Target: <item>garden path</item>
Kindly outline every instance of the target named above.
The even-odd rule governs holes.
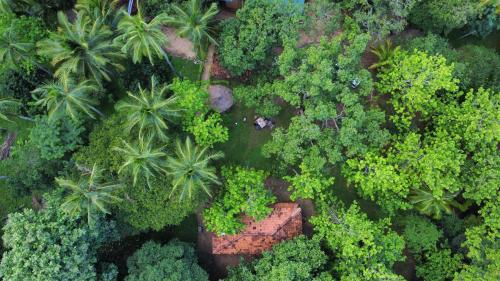
[[[181,57],[190,60],[194,60],[196,57],[196,52],[194,51],[194,47],[191,41],[187,39],[179,37],[176,33],[175,28],[167,27],[163,27],[163,31],[169,40],[164,48],[171,55]]]

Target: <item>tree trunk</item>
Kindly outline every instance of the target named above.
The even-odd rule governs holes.
[[[10,155],[10,149],[16,138],[17,134],[18,133],[13,132],[9,132],[6,139],[5,140],[0,148],[0,160],[2,160],[7,159]]]

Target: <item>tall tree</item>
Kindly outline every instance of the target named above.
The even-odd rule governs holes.
[[[120,34],[115,41],[124,43],[121,49],[125,54],[131,54],[134,63],[141,62],[144,57],[148,58],[151,64],[154,64],[154,57],[164,57],[171,70],[175,73],[175,70],[167,54],[162,47],[167,43],[167,38],[162,29],[167,20],[166,14],[161,14],[155,17],[148,23],[146,23],[140,11],[134,16],[124,13],[123,17],[118,24],[118,30]]]
[[[118,188],[122,188],[120,184],[103,183],[101,178],[102,170],[98,169],[97,165],[94,165],[91,170],[84,171],[84,173],[76,183],[73,179],[56,178],[56,183],[60,186],[70,191],[70,194],[65,199],[61,206],[65,211],[72,215],[86,215],[88,223],[91,224],[95,223],[97,214],[101,212],[106,214],[110,213],[106,206],[108,205],[122,200],[113,194]]]
[[[116,104],[116,108],[119,112],[123,112],[127,117],[127,126],[129,130],[136,129],[141,137],[151,137],[163,140],[167,140],[166,129],[168,128],[167,121],[171,121],[174,117],[178,116],[179,112],[175,96],[165,97],[169,89],[169,85],[157,85],[157,79],[152,75],[150,89],[144,89],[139,84],[139,92],[135,94],[127,92],[129,99],[121,101]]]
[[[119,153],[121,153],[125,161],[119,170],[119,174],[126,170],[132,174],[133,180],[133,184],[136,185],[137,181],[140,177],[145,177],[148,187],[151,187],[150,178],[155,177],[156,173],[165,172],[163,168],[163,161],[167,154],[163,151],[164,147],[157,148],[153,147],[153,141],[151,137],[145,139],[140,136],[137,144],[131,144],[123,140],[123,147],[114,147],[113,149]]]
[[[93,19],[83,13],[77,13],[75,20],[71,23],[64,12],[58,12],[59,30],[50,34],[49,38],[38,42],[37,47],[40,55],[49,57],[53,66],[56,67],[55,75],[60,78],[64,78],[72,74],[84,76],[88,78],[92,78],[99,82],[103,79],[108,81],[111,80],[111,73],[115,70],[124,70],[119,61],[125,57],[119,51],[118,43],[113,42],[113,33],[108,26],[105,25],[102,18]]]
[[[193,44],[199,56],[203,59],[205,55],[205,50],[208,46],[208,43],[217,44],[213,36],[212,26],[215,15],[218,13],[217,4],[213,2],[209,8],[204,11],[202,7],[202,1],[198,0],[190,0],[182,5],[173,4],[174,15],[168,18],[167,22],[171,25],[177,28],[178,35],[188,38]]]
[[[37,88],[32,92],[35,99],[36,100],[35,105],[45,107],[48,112],[49,119],[55,119],[67,116],[77,121],[80,118],[82,113],[94,119],[95,119],[97,115],[103,115],[95,106],[99,103],[98,102],[93,95],[99,92],[100,88],[94,80],[84,80],[80,82],[76,82],[73,78],[67,77],[66,79],[49,82]]]
[[[223,157],[223,153],[219,152],[212,154],[208,154],[208,148],[202,148],[195,146],[188,136],[183,144],[181,141],[177,140],[175,153],[177,157],[169,157],[167,160],[166,166],[168,173],[172,178],[173,187],[170,195],[172,196],[179,188],[181,189],[179,199],[183,200],[186,196],[191,197],[201,189],[211,197],[211,194],[209,186],[211,183],[216,184],[220,184],[215,173],[215,168],[209,166],[210,161],[219,159]]]

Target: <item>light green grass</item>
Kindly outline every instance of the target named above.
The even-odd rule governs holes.
[[[180,75],[181,76],[188,79],[192,81],[196,81],[200,79],[203,68],[203,64],[196,64],[192,61],[177,57],[172,57],[171,61],[175,69]]]

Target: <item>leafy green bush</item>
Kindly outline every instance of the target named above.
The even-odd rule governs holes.
[[[229,275],[226,281],[257,280],[267,280],[308,281],[313,280],[320,281],[332,281],[334,280],[325,270],[328,260],[328,256],[322,251],[319,241],[316,239],[309,240],[303,236],[299,236],[289,241],[283,242],[274,246],[272,250],[264,252],[261,258],[256,260],[250,264],[244,264],[229,270]]]
[[[290,2],[278,0],[250,0],[245,2],[244,6],[237,11],[235,18],[222,22],[222,31],[220,35],[220,42],[219,51],[222,65],[235,75],[240,75],[249,70],[257,69],[271,54],[272,48],[282,45],[284,41],[297,38],[302,19],[301,6]]]
[[[125,281],[208,281],[208,275],[197,263],[197,256],[194,248],[189,244],[175,240],[173,240],[164,246],[152,241],[147,242],[127,260],[128,271],[129,275],[125,279]]]
[[[466,64],[466,70],[459,79],[467,78],[468,83],[463,87],[466,89],[472,88],[477,89],[481,87],[486,89],[490,88],[495,91],[500,91],[500,56],[494,49],[490,49],[482,46],[474,45],[466,45],[458,49],[458,60]]]
[[[91,167],[95,164],[100,167],[106,168],[108,171],[117,172],[120,168],[123,162],[120,154],[115,152],[110,148],[119,146],[118,147],[122,145],[122,140],[129,140],[131,136],[127,135],[123,124],[125,119],[122,115],[114,114],[93,129],[89,137],[89,145],[80,148],[73,156],[76,162],[86,166]]]
[[[30,130],[30,142],[39,149],[42,158],[49,160],[61,159],[67,153],[75,150],[82,142],[81,135],[85,129],[71,119],[67,118],[52,121],[48,121],[48,119],[45,115],[44,117],[38,117],[35,122],[35,126]]]
[[[141,230],[147,230],[152,229],[158,231],[169,225],[178,225],[189,215],[195,212],[196,208],[204,201],[204,196],[193,196],[192,199],[181,201],[175,196],[170,196],[171,186],[170,179],[164,176],[160,176],[150,180],[151,183],[149,189],[146,183],[141,180],[135,186],[131,184],[126,185],[125,190],[124,202],[118,205],[117,215],[122,218],[136,229]]]
[[[273,85],[269,83],[258,83],[257,85],[247,86],[239,86],[234,88],[233,91],[235,98],[246,106],[251,108],[255,108],[255,113],[261,116],[268,117],[270,118],[279,114],[281,108],[276,104]]]
[[[208,105],[209,95],[204,85],[200,85],[200,83],[187,80],[174,79],[171,83],[170,88],[176,97],[180,109],[182,109],[182,122],[184,126],[189,126],[195,120],[196,116],[202,116],[208,113],[209,109]]]
[[[222,170],[222,175],[225,180],[224,190],[217,201],[209,208],[204,211],[204,219],[206,227],[211,231],[221,234],[235,234],[243,228],[244,224],[239,221],[239,215],[244,214],[258,221],[264,219],[273,210],[268,206],[275,202],[276,198],[272,194],[264,185],[267,175],[264,171],[247,168],[237,167],[226,168],[225,166]]]
[[[222,119],[220,113],[216,112],[208,115],[208,117],[200,116],[195,117],[194,122],[186,129],[195,136],[195,142],[199,145],[205,147],[212,147],[216,143],[223,143],[227,141],[229,137],[228,128],[222,125]]]
[[[442,237],[442,233],[430,220],[425,217],[416,215],[411,215],[404,218],[404,228],[403,235],[407,244],[407,246],[412,253],[417,254],[421,253],[425,251],[431,251],[436,250],[438,240]]]
[[[111,222],[99,222],[92,226],[83,223],[77,218],[71,217],[64,213],[60,207],[61,201],[57,196],[47,195],[44,209],[37,212],[27,208],[23,212],[11,214],[4,229],[3,242],[7,249],[0,264],[0,276],[7,280],[15,281],[34,280],[75,280],[84,281],[96,280],[96,268],[95,270],[97,250],[104,242],[116,239],[115,225]]]
[[[30,143],[21,143],[12,147],[10,158],[0,161],[0,167],[1,175],[6,177],[6,183],[11,186],[15,187],[20,192],[29,193],[29,191],[38,190],[42,190],[48,186],[52,182],[53,178],[62,167],[61,162],[57,161],[48,161],[42,158],[40,151]]]
[[[441,33],[448,34],[451,30],[463,27],[469,22],[475,19],[483,11],[484,7],[480,5],[480,2],[476,0],[464,0],[460,1],[452,0],[423,0],[415,5],[410,16],[410,21],[414,24],[420,27],[426,31],[430,31],[436,33]]]
[[[421,278],[425,281],[440,281],[451,280],[456,272],[458,272],[462,267],[462,257],[459,255],[452,254],[450,249],[441,249],[443,250],[433,251],[427,254],[424,263],[416,266],[416,273],[417,277]]]
[[[23,114],[27,113],[31,115],[41,112],[36,106],[32,106],[32,97],[31,92],[47,78],[46,74],[40,71],[35,71],[28,73],[23,70],[17,70],[7,69],[0,72],[0,91],[4,97],[11,97],[19,101],[20,101]]]

